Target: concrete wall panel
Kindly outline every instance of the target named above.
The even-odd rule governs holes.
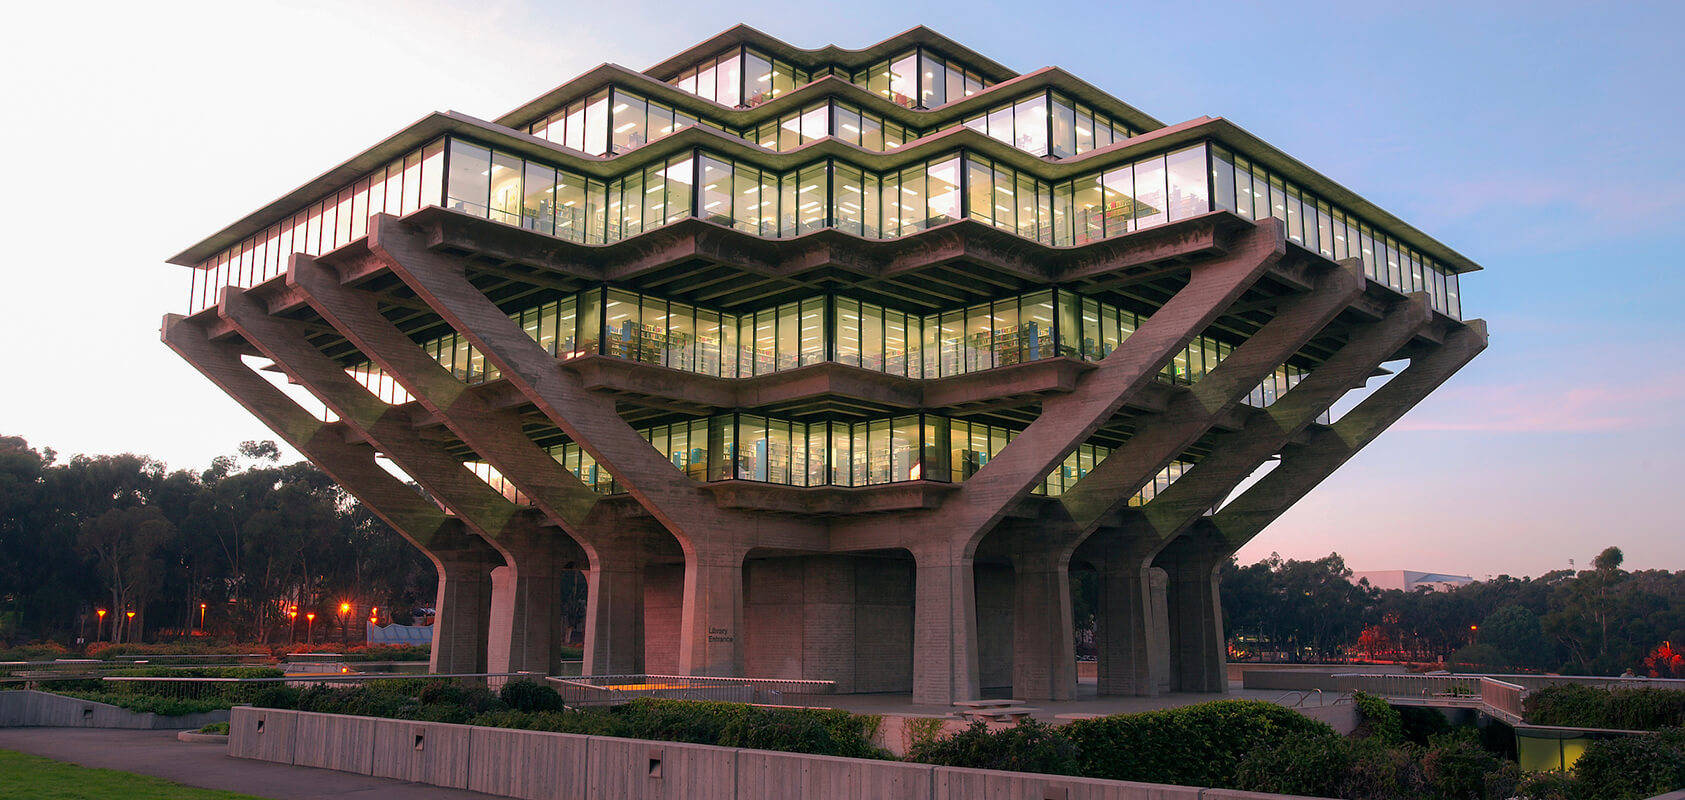
[[[558,733],[519,731],[477,727],[472,730],[469,763],[468,789],[489,794],[535,800],[587,797],[587,768],[590,737]]]
[[[296,740],[293,764],[371,775],[374,746],[374,736],[377,720],[372,718],[303,712],[298,712],[296,718]]]
[[[467,788],[472,726],[382,719],[375,725],[371,775],[454,788]]]
[[[228,754],[235,757],[255,759],[292,765],[294,760],[298,711],[264,709],[242,706],[233,709],[231,714]]]
[[[950,768],[935,768],[935,800],[1202,800],[1202,790],[1198,788],[1142,783],[1035,775],[985,770]]]
[[[931,800],[934,766],[885,761],[874,761],[749,750],[741,750],[738,757],[737,778],[737,798],[774,798],[794,800],[829,800],[833,798],[870,798],[874,800]]]
[[[1014,644],[1014,570],[1008,565],[980,564],[975,567],[975,585],[980,673],[980,686],[987,688],[1008,687],[1013,684]]]
[[[906,692],[912,690],[912,661],[914,569],[912,561],[877,558],[858,558],[855,564],[855,692]]]
[[[588,769],[588,796],[594,800],[733,800],[736,796],[736,766],[738,749],[591,736]]]

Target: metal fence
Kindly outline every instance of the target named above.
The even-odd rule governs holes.
[[[830,681],[640,674],[551,677],[547,680],[563,697],[568,706],[612,705],[643,697],[749,703],[761,705],[814,706],[835,693],[835,683]]]
[[[1354,691],[1383,696],[1393,701],[1418,701],[1427,704],[1476,708],[1511,724],[1521,722],[1525,689],[1519,685],[1480,675],[1443,675],[1343,673],[1330,676],[1342,691]]]
[[[269,686],[353,688],[376,682],[404,681],[408,682],[453,681],[484,687],[496,691],[509,681],[522,678],[536,680],[544,677],[541,673],[513,672],[509,673],[397,674],[348,674],[269,677],[187,677],[109,676],[99,679],[103,689],[115,693],[131,693],[195,699],[222,698],[239,701],[249,698],[258,690]]]

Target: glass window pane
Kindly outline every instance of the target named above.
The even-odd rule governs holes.
[[[1166,169],[1169,187],[1168,206],[1170,220],[1179,220],[1210,212],[1205,149],[1203,145],[1197,145],[1183,150],[1171,153],[1166,158]]]
[[[1046,155],[1048,151],[1048,128],[1046,95],[1038,95],[1014,105],[1015,128],[1014,147],[1036,155]]]
[[[491,155],[489,150],[453,139],[450,143],[447,207],[480,217],[487,216],[490,181]]]

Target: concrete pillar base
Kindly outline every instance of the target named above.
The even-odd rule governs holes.
[[[429,669],[432,673],[455,674],[483,673],[488,671],[488,631],[492,605],[493,587],[492,571],[500,566],[488,560],[473,559],[458,561],[435,561],[439,579],[436,601]]]
[[[1051,557],[1023,555],[1015,558],[1015,583],[1013,669],[1013,697],[1034,700],[1068,700],[1075,696],[1076,673],[1073,624],[1068,574],[1064,560]]]

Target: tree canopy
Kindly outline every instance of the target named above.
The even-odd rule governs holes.
[[[274,441],[246,442],[202,471],[170,470],[156,460],[141,455],[76,456],[61,464],[52,449],[35,449],[20,437],[0,437],[0,642],[31,639],[110,638],[118,617],[137,612],[127,638],[138,640],[143,631],[189,632],[199,626],[199,603],[205,603],[205,628],[218,635],[260,643],[285,634],[289,606],[335,613],[340,602],[353,602],[360,614],[372,605],[392,609],[402,616],[417,605],[430,605],[436,580],[429,561],[344,492],[322,472],[306,462],[283,464]],[[109,611],[103,638],[96,635],[96,608]]]

